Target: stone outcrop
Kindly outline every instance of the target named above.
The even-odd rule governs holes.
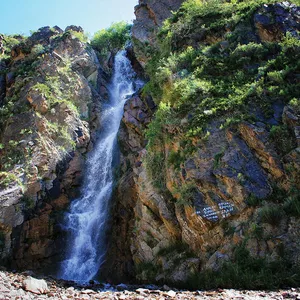
[[[132,31],[132,36],[134,44],[134,50],[138,60],[143,67],[148,58],[144,50],[149,44],[153,45],[155,41],[156,30],[163,24],[163,21],[171,16],[171,12],[178,10],[180,6],[184,1],[182,0],[169,0],[165,1],[147,0],[140,0],[138,5],[135,7],[135,11],[136,19],[133,26]]]
[[[259,9],[254,16],[255,25],[258,31],[258,35],[261,41],[271,42],[276,41],[280,41],[282,34],[289,32],[294,36],[299,36],[300,25],[299,22],[299,15],[296,13],[298,9],[296,5],[286,1],[285,2],[277,3],[273,5],[266,5]]]
[[[146,154],[143,130],[151,115],[151,110],[143,110],[144,104],[140,98],[135,97],[126,103],[120,136],[124,157],[122,161],[126,175],[121,178],[116,199],[120,199],[113,214],[125,217],[113,224],[114,231],[119,232],[126,225],[126,234],[122,234],[125,238],[127,249],[127,263],[133,260],[134,267],[122,274],[130,274],[134,270],[138,272],[137,279],[149,281],[148,263],[154,266],[156,275],[151,279],[159,281],[170,280],[174,282],[185,281],[189,274],[208,268],[217,269],[232,256],[233,250],[247,236],[251,236],[252,226],[260,218],[259,211],[248,205],[249,196],[265,200],[272,192],[272,185],[277,184],[288,188],[291,177],[287,179],[286,167],[282,159],[275,149],[264,124],[259,121],[255,126],[243,122],[234,130],[220,128],[218,121],[209,128],[211,134],[206,142],[194,141],[199,150],[180,165],[180,172],[170,165],[160,172],[166,172],[168,193],[161,193],[153,185],[147,173],[143,159]],[[296,262],[299,258],[299,243],[293,243],[294,251],[290,239],[286,238],[287,228],[286,224],[295,221],[283,218],[280,226],[271,228],[269,224],[261,224],[263,231],[270,233],[262,242],[255,238],[250,239],[245,247],[254,255],[277,257],[280,245],[284,245]],[[191,199],[183,199],[178,188],[187,186],[192,182],[193,184]],[[165,145],[166,162],[173,148],[180,150],[179,141],[174,140]],[[296,148],[286,156],[294,155],[293,162],[296,166],[300,156]],[[131,188],[124,197],[124,187],[130,184]],[[120,234],[112,243],[114,249],[116,240],[121,245]],[[274,242],[274,238],[279,236],[286,237],[278,239]],[[114,266],[114,261],[109,260],[110,266]],[[144,118],[138,118],[142,111]],[[120,257],[114,252],[114,257]]]
[[[123,215],[113,222],[113,232],[118,233],[111,239],[112,258],[109,250],[108,265],[114,270],[122,270],[117,276],[109,277],[115,280],[128,276],[142,281],[175,282],[185,282],[191,274],[196,274],[208,269],[217,271],[226,262],[233,260],[235,249],[241,245],[255,258],[260,257],[272,262],[282,258],[279,249],[285,249],[286,257],[296,265],[299,261],[300,245],[296,238],[299,219],[287,213],[279,213],[274,221],[264,220],[264,212],[276,207],[282,197],[294,188],[299,188],[299,110],[282,102],[275,103],[273,108],[274,114],[267,119],[259,109],[255,109],[257,120],[251,123],[245,121],[225,129],[222,125],[229,116],[225,115],[210,122],[206,129],[209,134],[205,139],[193,137],[191,141],[193,149],[182,161],[181,157],[174,161],[174,153],[184,153],[187,149],[183,144],[179,126],[175,129],[171,124],[162,128],[163,132],[178,132],[173,139],[162,142],[157,152],[164,156],[160,171],[165,175],[166,190],[158,190],[147,171],[146,162],[147,153],[144,130],[152,120],[155,106],[147,104],[147,98],[136,95],[125,106],[122,127],[120,133],[120,141],[122,153],[121,166],[124,175],[120,179],[115,198],[114,216]],[[265,6],[257,10],[253,17],[253,26],[244,38],[250,41],[277,41],[287,31],[297,37],[299,30],[295,5],[285,2],[280,4]],[[144,47],[148,42],[155,47],[155,29],[162,24],[163,16],[170,16],[161,9],[162,15],[156,14],[157,5],[165,5],[161,2],[141,1],[136,8],[137,19],[133,27],[134,49],[138,59],[143,66],[148,59]],[[285,131],[287,144],[281,149],[270,129],[273,126]],[[116,264],[112,257],[124,257],[128,266],[120,261]],[[125,185],[130,186],[129,194],[124,197]],[[201,41],[209,41],[209,37],[204,34]],[[181,3],[174,1],[174,5],[178,8]],[[181,126],[188,121],[182,118]],[[268,13],[276,18],[269,18]]]
[[[78,193],[84,168],[85,155],[92,149],[96,130],[99,128],[99,114],[101,102],[105,100],[102,91],[107,86],[107,77],[101,68],[95,53],[72,34],[73,30],[83,34],[81,27],[71,26],[64,31],[59,28],[43,27],[26,40],[13,48],[10,66],[6,66],[7,78],[1,81],[0,92],[5,94],[5,99],[1,100],[3,109],[12,111],[2,116],[2,131],[0,135],[1,151],[0,230],[1,245],[0,256],[2,261],[10,261],[16,268],[37,269],[48,267],[48,271],[53,268],[53,261],[57,261],[62,252],[62,233],[58,225],[69,202]],[[9,103],[14,103],[12,109]]]

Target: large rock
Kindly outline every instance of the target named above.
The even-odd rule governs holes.
[[[29,291],[36,294],[44,294],[48,292],[49,292],[48,286],[45,280],[42,280],[36,279],[30,276],[29,276],[24,280],[23,281],[23,286],[26,291]]]
[[[165,0],[161,1],[151,0],[140,0],[138,5],[135,7],[135,11],[136,19],[132,28],[132,36],[134,43],[134,50],[138,60],[143,67],[147,59],[147,58],[142,48],[148,43],[153,45],[155,41],[155,33],[156,29],[162,25],[163,21],[171,16],[171,12],[179,9],[184,0]]]
[[[163,21],[171,16],[173,14],[170,12],[178,10],[181,5],[184,1],[182,0],[166,0],[162,1],[150,0],[140,0],[138,5],[135,8],[135,12],[136,18],[132,31],[133,37],[137,39],[143,43],[150,40],[154,37],[153,34],[153,30],[157,28],[162,25]]]
[[[268,42],[281,41],[282,35],[288,32],[294,36],[299,36],[300,25],[299,20],[300,7],[287,1],[285,2],[267,5],[262,6],[256,13],[254,16],[254,21],[259,37],[263,41]]]

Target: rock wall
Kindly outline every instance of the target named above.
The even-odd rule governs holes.
[[[116,204],[114,208],[113,236],[108,254],[108,277],[117,281],[132,278],[147,282],[151,281],[164,282],[185,282],[191,274],[198,274],[207,269],[218,270],[224,262],[232,261],[236,248],[241,245],[254,257],[274,261],[282,259],[282,248],[289,261],[296,265],[300,262],[300,245],[298,238],[299,217],[294,214],[282,213],[283,206],[278,204],[294,188],[299,189],[299,110],[280,101],[272,106],[274,113],[270,118],[264,118],[262,112],[255,107],[256,123],[243,122],[225,129],[222,125],[229,116],[225,115],[217,118],[208,125],[207,130],[210,134],[204,139],[192,138],[191,143],[196,150],[183,161],[171,157],[175,153],[186,151],[187,145],[182,144],[179,127],[169,125],[162,128],[162,132],[178,132],[174,140],[165,140],[156,152],[161,153],[164,162],[160,171],[165,174],[167,190],[162,191],[157,188],[149,176],[146,165],[147,152],[144,131],[153,118],[155,106],[151,98],[136,95],[126,103],[120,136],[123,175],[120,180],[115,197]],[[258,41],[278,41],[280,34],[290,31],[297,35],[299,28],[295,21],[296,15],[294,10],[292,15],[282,8],[285,4],[259,8],[254,17],[252,31],[247,34]],[[144,48],[140,47],[141,43],[151,43],[155,46],[153,29],[162,24],[163,19],[171,14],[163,9],[171,3],[148,1],[141,1],[136,8],[137,19],[133,25],[134,50],[143,67],[147,59]],[[274,125],[285,126],[287,147],[283,153],[269,130]],[[173,9],[179,6],[182,1],[172,1]],[[286,18],[282,24],[278,14],[285,14]],[[273,216],[271,221],[267,216],[270,211]],[[277,26],[273,21],[276,14]],[[188,120],[182,119],[183,124]],[[130,186],[129,190],[123,187]],[[158,14],[156,10],[163,12]]]
[[[99,114],[101,102],[105,100],[107,79],[93,50],[80,40],[84,33],[80,27],[70,26],[64,31],[57,27],[43,27],[13,48],[5,66],[6,79],[1,75],[0,95],[4,94],[5,98],[0,97],[2,129],[0,136],[1,149],[0,174],[1,179],[0,188],[0,256],[2,261],[6,261],[16,269],[47,269],[48,273],[54,268],[54,264],[63,253],[63,236],[59,223],[70,200],[78,194],[84,167],[85,155],[92,149],[96,130],[99,126]]]

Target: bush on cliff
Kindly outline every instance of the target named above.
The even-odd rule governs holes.
[[[118,50],[123,48],[125,44],[130,38],[130,33],[131,25],[123,21],[115,23],[113,23],[109,28],[100,30],[101,31],[96,32],[91,42],[92,47],[96,49],[101,55],[105,56],[109,52],[114,52]]]

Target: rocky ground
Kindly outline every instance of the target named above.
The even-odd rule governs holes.
[[[300,288],[274,291],[257,291],[235,290],[228,289],[226,290],[220,289],[216,291],[187,291],[172,289],[166,286],[162,287],[152,286],[142,286],[144,287],[122,285],[114,286],[99,284],[91,284],[87,286],[81,286],[75,285],[69,282],[61,281],[56,281],[52,279],[37,279],[33,277],[31,272],[17,273],[13,273],[2,271],[0,273],[0,299],[78,299],[167,299],[240,299],[300,299]]]

